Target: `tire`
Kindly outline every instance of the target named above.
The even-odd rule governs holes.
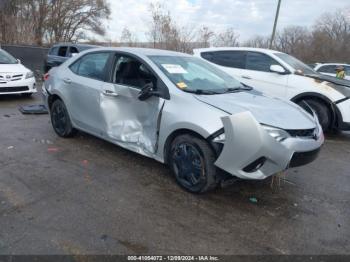
[[[74,136],[76,133],[76,129],[74,129],[71,123],[68,112],[65,105],[62,100],[58,99],[53,102],[53,103],[50,109],[51,122],[54,130],[58,136],[63,137],[65,138]]]
[[[22,93],[21,96],[27,98],[31,97],[33,94],[34,93]]]
[[[307,106],[302,102],[304,101],[314,110],[316,114],[324,132],[330,131],[331,127],[332,117],[331,113],[329,109],[326,105],[326,104],[320,101],[313,99],[307,99],[299,102],[298,105],[307,110]]]
[[[216,181],[217,169],[214,165],[215,159],[215,155],[213,151],[206,141],[191,135],[185,134],[187,135],[180,135],[173,140],[169,153],[169,164],[175,176],[177,183],[182,187],[192,193],[202,193],[207,192],[216,188],[218,184],[218,181]]]

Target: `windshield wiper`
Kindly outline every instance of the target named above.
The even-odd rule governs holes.
[[[207,95],[222,94],[222,92],[218,92],[211,90],[196,89],[194,90],[186,90],[186,92],[194,93],[196,94],[203,95]]]
[[[252,90],[252,87],[246,86],[241,86],[239,87],[231,88],[227,88],[225,91],[225,93],[232,93],[242,91],[248,91]]]

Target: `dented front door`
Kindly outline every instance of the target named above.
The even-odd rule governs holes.
[[[105,83],[102,89],[100,101],[101,112],[104,119],[104,132],[106,137],[110,140],[126,148],[144,155],[150,156],[154,154],[156,150],[157,138],[157,124],[159,120],[160,113],[164,100],[158,97],[151,97],[145,101],[139,101],[138,96],[140,89],[126,85],[109,83]]]

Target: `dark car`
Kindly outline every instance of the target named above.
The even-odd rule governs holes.
[[[100,46],[93,45],[83,44],[63,43],[59,43],[61,44],[56,44],[51,47],[48,53],[44,63],[44,72],[46,73],[53,67],[58,66],[64,62],[68,59],[76,54],[91,48],[97,48]]]

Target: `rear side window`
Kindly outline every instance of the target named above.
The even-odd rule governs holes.
[[[92,78],[98,80],[104,81],[105,72],[107,63],[110,56],[110,52],[105,52],[101,53],[96,53],[88,54],[82,57],[75,62],[70,66],[71,71],[78,75],[85,77]]]
[[[49,54],[49,55],[53,55],[57,56],[59,47],[54,47],[50,49]]]
[[[265,54],[260,53],[256,52],[249,52],[247,53],[246,62],[246,69],[251,70],[267,72],[270,72],[270,66],[273,65],[280,64],[272,58]]]
[[[323,73],[331,73],[335,74],[336,72],[336,65],[323,65],[325,66],[321,66],[317,71]]]
[[[79,53],[78,49],[75,47],[70,47],[70,51],[71,55],[73,53]]]
[[[345,70],[347,75],[350,75],[350,66],[345,66]]]
[[[246,60],[245,56],[246,56],[245,52],[239,51],[216,51],[214,52],[205,52],[201,53],[201,57],[215,64],[227,67],[238,68],[244,69],[245,67],[245,60]]]
[[[65,57],[67,52],[68,47],[66,46],[61,46],[60,48],[59,46],[58,55],[59,56]]]

